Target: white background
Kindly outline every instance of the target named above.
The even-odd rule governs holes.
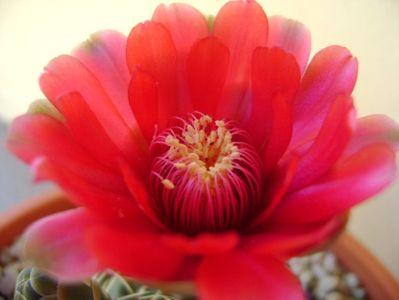
[[[63,53],[67,53],[76,45],[88,37],[90,33],[103,29],[117,29],[127,34],[132,26],[139,22],[149,18],[159,1],[148,0],[144,1],[124,0],[104,1],[94,0],[0,0],[0,117],[7,121],[24,112],[31,101],[42,96],[37,83],[37,79],[44,65],[52,58]],[[354,93],[359,114],[386,113],[399,122],[399,0],[337,0],[333,1],[313,0],[266,0],[261,2],[268,15],[280,14],[304,22],[312,33],[313,52],[331,44],[340,44],[348,47],[360,61],[360,72],[357,86]],[[388,267],[399,277],[399,180],[395,185],[368,203],[364,204],[353,211],[350,229],[383,260]],[[192,0],[189,2],[207,14],[215,14],[224,2],[219,0],[207,1]],[[173,1],[163,1],[168,4]]]

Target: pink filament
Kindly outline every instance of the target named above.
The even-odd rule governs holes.
[[[206,231],[211,232],[240,228],[256,213],[260,206],[261,170],[259,158],[254,148],[249,144],[246,132],[235,127],[232,122],[226,122],[226,127],[232,135],[232,144],[238,148],[239,156],[233,159],[231,169],[226,172],[217,172],[210,182],[206,182],[200,173],[193,174],[186,168],[178,168],[174,165],[180,160],[171,160],[168,155],[169,146],[165,142],[167,136],[171,135],[184,142],[182,135],[185,127],[188,123],[180,119],[181,124],[169,129],[154,139],[152,146],[154,156],[150,181],[153,195],[152,199],[155,212],[164,223],[177,231],[192,234]],[[162,182],[165,178],[174,184],[174,188],[167,188]],[[193,114],[191,118],[197,118]]]

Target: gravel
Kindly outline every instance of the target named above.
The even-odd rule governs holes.
[[[351,300],[368,299],[367,294],[356,274],[345,270],[339,263],[334,253],[327,251],[326,251],[307,256],[290,259],[288,265],[297,276],[308,296],[308,300]],[[23,267],[19,259],[20,240],[10,247],[3,250],[0,254],[0,300],[11,300],[17,275]]]
[[[361,285],[360,281],[357,275],[344,269],[339,263],[334,253],[327,251],[319,252],[312,255],[301,257],[291,259],[288,264],[291,269],[297,276],[302,286],[307,293],[308,299],[315,300],[350,300],[367,299],[367,295],[365,290]]]

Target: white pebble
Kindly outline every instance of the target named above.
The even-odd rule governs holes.
[[[307,288],[313,279],[314,278],[312,272],[309,270],[305,270],[299,274],[299,279],[301,283],[302,287],[306,288],[306,286]]]
[[[343,279],[347,286],[351,288],[357,287],[359,284],[359,280],[356,274],[352,273],[346,273],[343,277]]]
[[[327,272],[332,273],[334,273],[337,269],[337,264],[336,257],[333,253],[329,252],[328,251],[324,257],[323,261],[323,265]]]
[[[366,294],[366,291],[362,288],[353,288],[355,289],[351,289],[351,293],[354,298],[357,299],[364,299]]]
[[[310,256],[310,261],[313,263],[318,263],[322,260],[323,256],[323,253],[321,252],[317,252],[319,253],[316,253]]]
[[[337,292],[331,292],[326,295],[325,300],[345,300],[345,295],[344,297],[341,293]]]
[[[290,267],[292,271],[296,274],[300,274],[301,272],[304,268],[305,267],[303,263],[299,260],[295,259],[296,260],[291,260],[289,264]]]
[[[327,274],[327,273],[325,269],[319,264],[312,264],[311,267],[311,269],[314,274],[317,278],[322,278],[328,275]]]
[[[337,276],[329,275],[331,276],[327,276],[320,279],[319,284],[324,290],[329,291],[330,291],[338,287],[339,281],[338,277]]]

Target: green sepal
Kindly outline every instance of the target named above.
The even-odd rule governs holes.
[[[45,99],[38,99],[31,103],[28,109],[28,114],[42,114],[47,115],[59,121],[64,123],[65,119],[63,115],[57,110],[55,106]]]

